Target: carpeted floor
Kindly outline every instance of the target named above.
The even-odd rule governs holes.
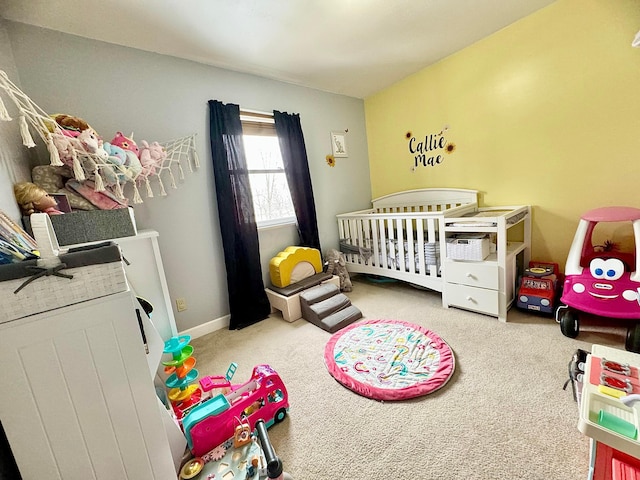
[[[505,325],[494,318],[456,309],[443,309],[439,293],[416,289],[403,283],[374,284],[355,276],[353,292],[347,294],[367,319],[398,319],[424,326],[440,335],[455,353],[456,371],[446,386],[430,395],[400,402],[381,402],[362,397],[342,386],[329,375],[323,362],[324,347],[331,335],[302,319],[288,324],[278,314],[240,331],[221,330],[192,341],[200,375],[221,375],[234,360],[239,365],[234,381],[245,382],[255,364],[269,363],[282,377],[288,390],[291,408],[287,419],[269,429],[270,438],[287,471],[297,480],[352,479],[356,480],[429,479],[497,480],[501,479],[584,480],[588,475],[589,440],[577,430],[578,409],[570,391],[562,388],[568,376],[567,364],[576,348],[589,349],[596,343],[623,349],[625,329],[618,327],[603,328],[587,321],[578,339],[565,338],[552,318],[536,316],[512,309]]]

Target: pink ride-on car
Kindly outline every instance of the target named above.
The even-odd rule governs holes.
[[[633,324],[628,328],[625,346],[627,350],[640,353],[640,269],[638,264],[640,257],[640,209],[631,207],[603,207],[586,212],[581,218],[570,249],[565,269],[565,279],[561,302],[563,303],[556,312],[556,320],[560,323],[562,334],[573,339],[579,334],[579,323],[578,310],[601,317],[633,320]],[[594,245],[594,230],[598,224],[604,222],[629,222],[632,228],[633,246],[624,251],[608,240],[602,245]],[[618,225],[614,225],[616,232],[619,231]]]

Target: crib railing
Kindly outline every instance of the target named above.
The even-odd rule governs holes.
[[[341,251],[345,254],[349,271],[355,273],[366,273],[399,279],[441,291],[440,283],[440,251],[446,247],[438,232],[443,230],[445,214],[441,210],[427,211],[423,207],[416,211],[415,207],[403,209],[396,207],[393,212],[388,212],[389,206],[382,208],[365,210],[337,215]],[[459,206],[447,205],[446,212],[457,216],[474,209],[476,204]]]
[[[438,218],[434,217],[415,216],[410,214],[404,214],[400,216],[396,214],[376,214],[372,213],[364,215],[338,215],[338,225],[341,242],[341,249],[345,254],[349,263],[363,265],[390,270],[396,270],[413,274],[418,273],[422,275],[437,275],[436,263],[427,267],[425,261],[425,250],[423,246],[427,243],[437,244]]]

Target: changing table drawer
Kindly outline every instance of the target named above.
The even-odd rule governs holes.
[[[446,282],[496,290],[499,288],[499,281],[498,268],[497,264],[489,264],[483,262],[446,261]]]
[[[492,315],[499,315],[499,291],[454,284],[447,284],[447,302],[449,305],[471,310]]]

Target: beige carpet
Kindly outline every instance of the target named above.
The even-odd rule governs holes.
[[[367,319],[398,319],[422,325],[439,334],[452,347],[456,360],[456,371],[447,385],[433,394],[401,402],[380,402],[362,397],[343,387],[328,374],[323,361],[324,347],[331,335],[302,319],[288,324],[277,314],[255,325],[239,331],[221,330],[193,340],[194,352],[201,375],[223,375],[231,361],[239,364],[234,381],[242,382],[248,379],[254,364],[268,363],[282,376],[288,390],[291,406],[288,418],[269,429],[270,438],[287,471],[297,480],[352,479],[356,480],[423,479],[497,479],[584,480],[588,475],[589,440],[577,430],[578,409],[570,390],[561,388],[568,376],[567,365],[576,348],[590,350],[592,342],[624,349],[624,328],[601,328],[587,322],[577,340],[564,337],[553,319],[531,315],[512,309],[505,324],[492,317],[442,307],[440,294],[417,289],[402,283],[372,284],[363,278],[354,277],[354,291],[348,295]]]

